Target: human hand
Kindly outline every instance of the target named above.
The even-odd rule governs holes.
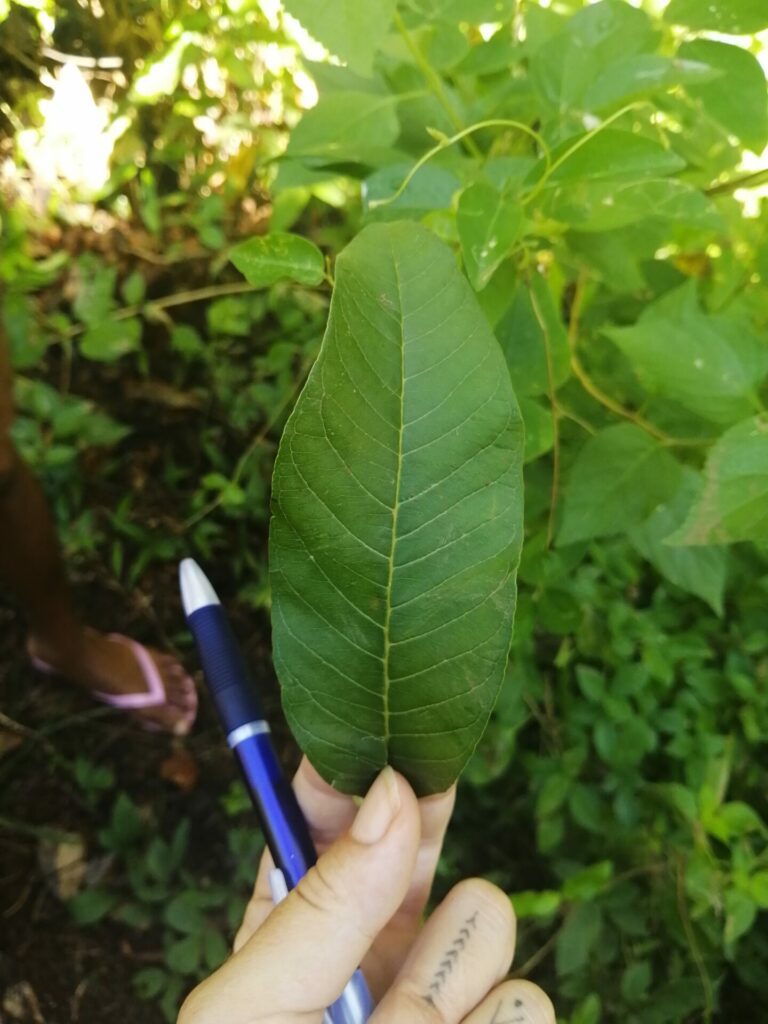
[[[497,887],[477,878],[457,884],[421,929],[420,922],[454,800],[454,790],[418,801],[406,781],[388,768],[376,780],[358,813],[354,801],[329,787],[304,760],[293,783],[321,855],[317,864],[282,904],[272,908],[267,879],[272,863],[267,853],[263,858],[256,886],[230,960],[189,995],[177,1024],[321,1024],[324,1008],[334,1002],[360,962],[379,1004],[369,1024],[555,1024],[554,1010],[544,992],[526,981],[503,981],[514,953],[515,921],[509,900]]]

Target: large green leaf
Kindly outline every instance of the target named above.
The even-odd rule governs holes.
[[[768,27],[768,4],[763,0],[672,0],[664,13],[665,19],[675,24],[680,24],[696,30],[717,31],[729,34],[751,34]]]
[[[624,532],[641,521],[660,503],[668,499],[676,491],[680,477],[680,467],[664,448],[648,434],[633,424],[627,423],[608,428],[591,438],[580,452],[573,467],[566,492],[562,521],[557,541],[561,545]]]
[[[421,225],[398,222],[367,226],[339,257],[329,321],[321,352],[285,430],[275,466],[270,541],[274,655],[288,721],[298,741],[323,776],[344,791],[361,793],[388,762],[407,775],[419,793],[443,790],[458,776],[482,733],[501,684],[509,646],[522,527],[522,425],[502,354],[451,252]]]
[[[648,307],[633,326],[606,329],[606,333],[630,359],[640,379],[648,390],[673,400],[702,417],[716,423],[731,423],[747,415],[756,408],[755,390],[768,370],[768,353],[761,341],[740,321],[723,316],[708,316],[700,309],[695,281],[690,281]]]
[[[762,66],[755,56],[742,47],[711,40],[701,39],[686,43],[679,49],[679,57],[685,61],[703,62],[720,72],[721,77],[713,81],[686,84],[687,92],[702,105],[706,113],[755,152],[761,152],[768,141],[768,87]]]
[[[562,30],[543,45],[538,46],[530,61],[531,80],[546,112],[563,113],[573,107],[581,107],[585,94],[592,84],[613,62],[645,51],[652,47],[655,39],[653,27],[647,15],[621,0],[604,0],[576,12],[567,22]]]
[[[395,6],[395,0],[366,0],[365,4],[354,0],[288,0],[284,5],[288,12],[297,18],[308,32],[334,54],[348,63],[350,67],[362,74],[369,75],[372,69],[374,55],[383,37],[389,29]]]
[[[691,545],[723,544],[741,541],[754,541],[765,544],[768,539],[768,418],[762,414],[736,425],[725,433],[710,451],[705,470],[703,487],[684,524],[670,538],[670,542]]]
[[[667,539],[681,523],[701,487],[701,479],[698,473],[687,467],[683,469],[680,489],[671,499],[657,506],[646,521],[633,529],[629,535],[630,542],[663,576],[678,587],[703,599],[720,615],[723,608],[723,595],[726,581],[728,556],[727,549],[721,546],[684,547],[666,543]]]
[[[323,166],[331,163],[358,162],[371,165],[378,163],[382,154],[395,140],[399,132],[395,98],[366,92],[334,92],[322,97],[318,105],[306,112],[291,134],[286,153],[287,157],[308,160],[312,166]]]

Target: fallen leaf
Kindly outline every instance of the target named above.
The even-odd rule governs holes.
[[[22,744],[23,740],[22,736],[12,731],[0,728],[0,757],[16,749]]]
[[[60,900],[67,901],[77,893],[83,884],[87,868],[85,843],[79,835],[73,835],[61,840],[43,839],[38,846],[38,862],[49,886]]]
[[[23,1022],[27,1024],[45,1024],[36,994],[28,982],[20,982],[7,989],[3,995],[2,1008],[11,1020]]]
[[[174,751],[160,764],[160,775],[163,779],[172,783],[183,792],[189,792],[194,789],[198,782],[200,771],[198,763],[191,753],[182,747]]]

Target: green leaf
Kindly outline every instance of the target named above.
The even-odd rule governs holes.
[[[679,222],[689,228],[712,229],[722,226],[722,220],[714,204],[702,192],[683,182],[673,179],[652,179],[640,181],[585,181],[554,190],[541,202],[541,210],[548,218],[564,223],[582,232],[602,232],[611,231],[653,218],[658,218],[666,222]]]
[[[69,910],[76,923],[80,925],[92,924],[102,919],[114,908],[118,901],[118,897],[114,893],[95,888],[85,890],[76,894],[68,903]]]
[[[362,182],[362,199],[368,220],[387,220],[419,217],[435,210],[448,209],[451,205],[453,197],[460,186],[460,180],[446,169],[432,165],[423,166],[413,176],[406,187],[396,199],[382,203],[382,200],[390,200],[395,195],[411,169],[411,165],[404,163],[396,163],[380,169]]]
[[[515,391],[519,395],[534,396],[548,394],[550,387],[549,375],[551,369],[553,390],[566,381],[570,373],[570,356],[566,329],[560,317],[554,297],[543,275],[534,273],[527,286],[521,283],[514,289],[510,307],[497,323],[495,332],[507,362]]]
[[[651,563],[668,580],[682,589],[699,597],[710,605],[717,614],[723,614],[723,597],[727,576],[728,554],[723,547],[708,546],[688,547],[671,545],[665,542],[681,524],[702,486],[701,475],[688,467],[683,467],[680,488],[670,500],[657,506],[647,520],[630,531],[629,539],[638,552]]]
[[[556,967],[559,976],[572,974],[584,968],[598,944],[602,928],[602,915],[596,903],[588,901],[577,905],[569,914],[557,938],[556,949]]]
[[[554,442],[554,428],[552,411],[530,398],[520,398],[520,409],[525,427],[525,448],[524,461],[527,463],[540,457],[552,449]]]
[[[363,4],[353,0],[287,0],[284,6],[288,12],[298,19],[306,30],[333,54],[341,58],[354,70],[363,75],[369,75],[372,70],[374,55],[379,48],[390,27],[395,7],[395,0],[368,0]]]
[[[122,294],[126,303],[130,305],[139,305],[144,299],[146,288],[146,283],[144,277],[137,271],[133,271],[125,280],[121,287]]]
[[[685,168],[685,161],[655,140],[642,135],[615,129],[607,129],[588,136],[570,139],[554,149],[551,155],[552,163],[544,188],[550,190],[567,185],[589,181],[605,181],[616,182],[626,179],[633,180],[663,178]],[[546,164],[543,159],[531,172],[527,180],[532,185],[546,173]]]
[[[577,872],[568,877],[563,884],[562,891],[564,899],[577,902],[592,900],[603,890],[613,877],[614,873],[613,863],[609,861],[602,861]]]
[[[194,897],[194,893],[182,892],[171,900],[165,909],[163,916],[165,923],[180,932],[187,934],[202,933],[206,927],[206,920],[200,909],[199,903]]]
[[[233,247],[230,253],[230,260],[252,286],[266,287],[282,279],[288,279],[307,285],[318,285],[324,278],[324,258],[322,252],[310,241],[298,235],[280,232],[253,237]]]
[[[621,0],[605,0],[576,12],[566,23],[561,31],[536,48],[530,62],[531,81],[546,113],[562,114],[571,109],[588,109],[583,104],[583,98],[590,86],[612,62],[649,50],[654,43],[654,31],[648,16]]]
[[[356,162],[375,165],[381,152],[395,142],[399,132],[399,125],[395,110],[396,99],[391,96],[352,91],[340,93],[332,93],[323,97],[317,106],[306,112],[291,134],[286,153],[288,157],[310,158],[313,167],[334,162]]]
[[[652,509],[672,495],[679,484],[680,467],[664,448],[648,434],[635,425],[627,423],[607,428],[590,439],[581,450],[573,467],[565,497],[562,520],[557,540],[560,545],[621,533],[643,520]]]
[[[768,27],[768,7],[763,0],[672,0],[664,13],[665,19],[674,24],[679,24],[695,30],[704,31],[715,31],[727,34],[744,35],[752,34]]]
[[[678,52],[680,59],[703,62],[721,73],[721,79],[697,84],[690,82],[686,85],[687,92],[703,106],[705,112],[716,121],[729,133],[735,136],[756,153],[761,153],[768,141],[768,91],[765,72],[757,58],[745,48],[712,40],[700,39],[683,44]]]
[[[142,333],[142,323],[138,317],[120,320],[116,318],[102,321],[89,327],[82,336],[79,346],[81,352],[85,357],[95,361],[112,362],[140,348]]]
[[[457,222],[465,268],[475,290],[479,291],[486,285],[497,268],[512,251],[520,235],[524,219],[519,200],[506,197],[490,185],[481,182],[469,186],[460,195],[457,214]]]
[[[229,949],[220,932],[210,927],[205,932],[203,936],[203,951],[206,967],[211,971],[217,970],[227,958],[229,954]]]
[[[300,745],[323,776],[344,791],[362,794],[387,762],[402,771],[420,794],[444,790],[454,781],[479,740],[501,685],[509,645],[522,526],[522,425],[501,352],[451,251],[421,226],[406,222],[367,226],[338,258],[329,321],[321,352],[283,434],[274,472],[270,550],[274,655],[288,721]]]
[[[621,984],[622,995],[631,1003],[641,1002],[646,998],[652,979],[652,971],[650,961],[643,960],[629,965],[622,975]]]
[[[642,384],[651,392],[672,400],[709,421],[728,424],[745,416],[756,407],[754,392],[768,371],[768,349],[742,322],[723,316],[708,316],[700,309],[695,281],[690,281],[647,307],[633,326],[605,329],[605,332],[630,360]]]
[[[709,65],[705,60],[690,56],[685,59],[681,56],[677,59],[665,57],[657,54],[638,54],[617,61],[609,65],[588,88],[582,101],[584,109],[593,112],[620,105],[675,86],[718,79],[721,73]]]
[[[725,894],[725,916],[724,940],[725,945],[732,948],[741,937],[751,930],[757,916],[758,907],[748,894],[736,889],[728,889]]]
[[[516,915],[520,919],[532,917],[549,917],[558,910],[562,902],[562,897],[559,892],[550,890],[542,891],[526,891],[513,894],[511,898]]]
[[[152,1000],[163,992],[169,979],[167,972],[157,967],[146,967],[133,974],[132,981],[133,987],[139,997],[144,1000]]]
[[[768,538],[768,416],[762,414],[736,425],[725,433],[710,451],[705,468],[703,488],[684,523],[669,539],[670,543],[690,545],[724,544],[748,540],[765,543]]]
[[[599,1024],[602,1018],[602,1011],[601,1002],[599,996],[594,993],[590,993],[578,1006],[570,1018],[570,1024]]]
[[[174,971],[183,975],[194,974],[201,962],[203,954],[203,936],[197,933],[188,935],[169,944],[166,950],[166,964]]]

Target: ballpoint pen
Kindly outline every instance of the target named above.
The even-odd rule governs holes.
[[[208,579],[194,560],[187,558],[180,563],[180,583],[183,607],[189,628],[195,640],[207,684],[230,747],[239,764],[251,799],[259,815],[266,841],[276,867],[269,880],[273,899],[276,903],[295,887],[317,858],[307,825],[292,788],[281,769],[259,699],[220,601]],[[373,1002],[363,975],[358,967],[338,1000],[327,1010],[324,1024],[364,1024],[373,1009]]]

